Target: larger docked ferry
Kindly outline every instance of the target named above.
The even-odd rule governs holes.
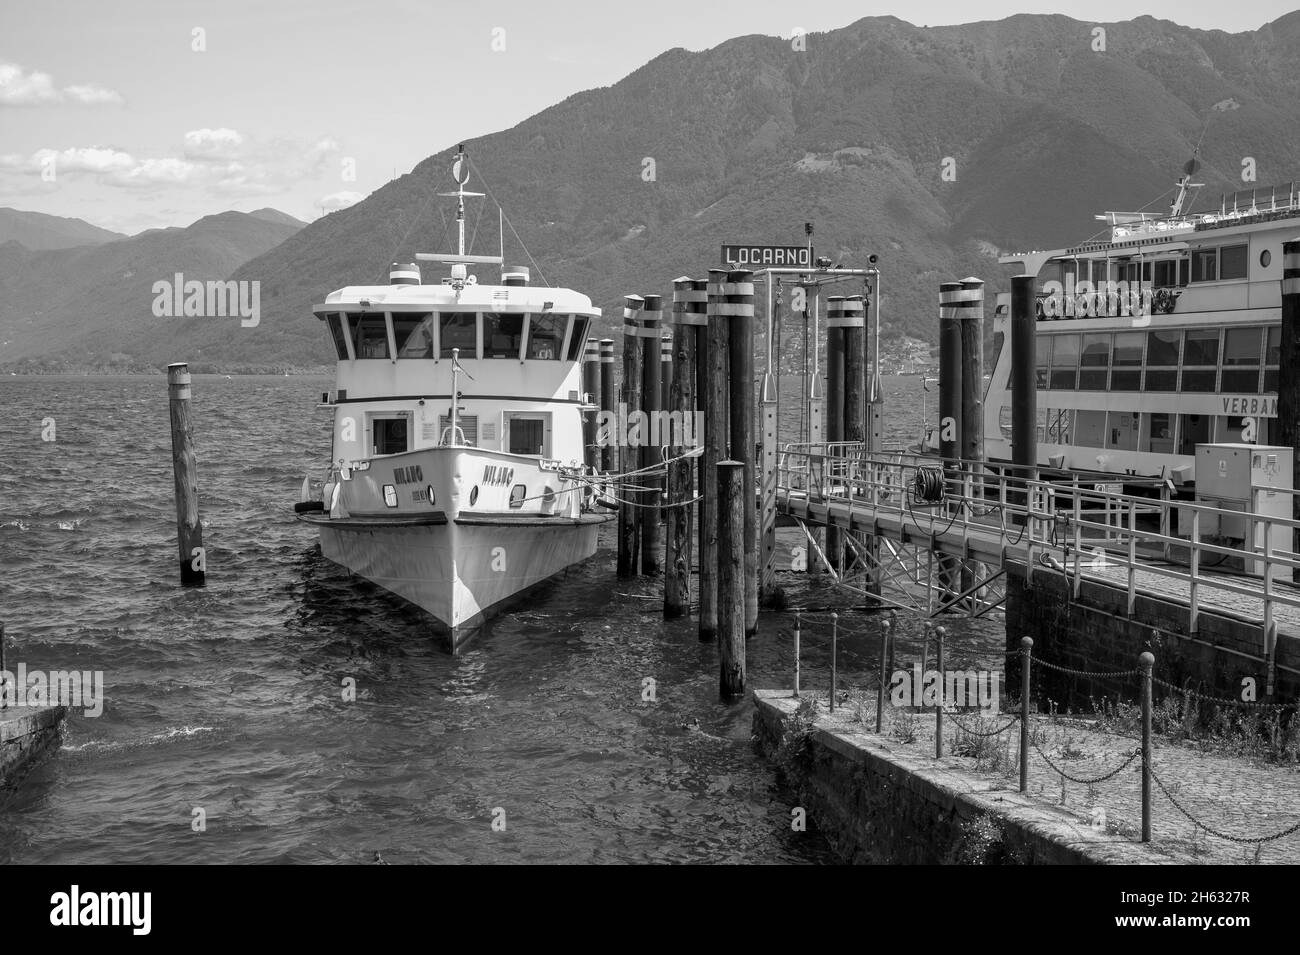
[[[305,482],[298,517],[319,529],[323,555],[430,612],[446,628],[453,651],[494,608],[595,552],[598,528],[610,515],[594,509],[593,477],[584,465],[582,413],[590,408],[581,392],[580,363],[590,324],[600,313],[587,296],[567,289],[531,286],[526,268],[504,269],[499,284],[478,283],[470,266],[500,266],[503,258],[465,254],[464,205],[469,168],[463,151],[453,166],[458,198],[459,254],[416,256],[417,260],[449,266],[450,274],[435,284],[424,284],[418,264],[394,264],[389,285],[344,287],[312,309],[331,337],[337,354],[337,389],[324,397],[335,418],[328,478]]]
[[[1273,443],[1280,339],[1282,242],[1297,236],[1300,196],[1296,182],[1224,195],[1217,209],[1193,214],[1185,211],[1197,186],[1191,180],[1195,165],[1189,164],[1168,214],[1105,213],[1109,236],[1064,249],[1005,255],[998,260],[1037,277],[1038,463],[1046,468],[1170,479],[1179,484],[1193,483],[1196,444],[1219,442]],[[1009,294],[1000,294],[993,328],[1002,338],[985,403],[986,455],[991,459],[1011,460]]]

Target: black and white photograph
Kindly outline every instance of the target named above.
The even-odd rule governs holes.
[[[886,866],[895,887],[998,905],[1014,889],[1041,917],[1075,878],[1091,880],[1079,931],[1197,930],[1231,946],[1280,913],[1249,888],[1300,857],[1300,15],[1285,0],[1047,3],[1000,0],[454,3],[449,0],[0,1],[0,860],[35,901],[3,905],[7,926],[128,940],[190,925],[161,894],[201,883],[275,886],[266,866],[341,873],[303,886],[407,884],[365,866]],[[975,866],[1012,867],[1014,884],[972,873]]]

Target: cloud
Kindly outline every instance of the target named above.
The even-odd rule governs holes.
[[[235,130],[226,128],[211,129],[207,127],[186,132],[184,136],[184,154],[190,158],[209,160],[219,159],[232,160],[242,152],[245,140],[243,136]]]
[[[327,195],[318,199],[316,205],[322,208],[326,213],[350,207],[365,198],[364,194],[353,191],[342,191]]]
[[[325,174],[339,149],[338,143],[328,137],[309,143],[280,140],[258,145],[233,128],[203,128],[184,133],[178,155],[138,156],[115,147],[99,145],[61,149],[39,149],[29,155],[0,153],[0,174],[12,179],[31,179],[53,171],[54,177],[88,177],[105,186],[140,189],[162,189],[173,187],[205,188],[213,194],[228,197],[258,197],[280,194],[304,180]]]
[[[115,91],[93,84],[78,84],[59,89],[50,74],[37,71],[28,72],[18,64],[0,60],[0,106],[30,106],[68,102],[81,105],[121,105],[124,101],[123,97]]]

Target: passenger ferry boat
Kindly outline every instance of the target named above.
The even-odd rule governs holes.
[[[326,480],[304,483],[298,518],[318,528],[324,556],[428,611],[445,627],[453,652],[489,614],[513,597],[595,553],[599,526],[612,516],[595,508],[594,477],[584,464],[582,414],[592,409],[580,390],[580,364],[590,324],[600,313],[587,296],[567,289],[531,286],[526,268],[505,269],[498,284],[477,283],[470,266],[501,266],[502,257],[465,255],[464,206],[469,168],[463,148],[453,167],[458,205],[459,254],[416,256],[417,260],[448,265],[451,274],[435,284],[424,284],[418,264],[394,264],[388,286],[348,286],[332,293],[312,310],[328,330],[338,355],[337,388],[322,403],[334,412],[331,464]]]
[[[1274,443],[1280,345],[1282,243],[1300,234],[1300,190],[1295,182],[1225,195],[1216,210],[1193,214],[1185,211],[1195,190],[1195,160],[1187,166],[1168,214],[1105,213],[1110,236],[1063,249],[1005,255],[998,260],[1038,278],[1037,309],[1038,464],[1049,469],[1171,479],[1177,484],[1193,483],[1196,444],[1218,442]],[[986,454],[990,459],[1011,460],[1009,293],[999,295],[993,329],[1002,338],[985,403]]]

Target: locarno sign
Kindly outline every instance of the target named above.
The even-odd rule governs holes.
[[[812,249],[804,246],[736,245],[722,245],[721,250],[722,264],[744,267],[786,267],[811,268],[813,257]]]

